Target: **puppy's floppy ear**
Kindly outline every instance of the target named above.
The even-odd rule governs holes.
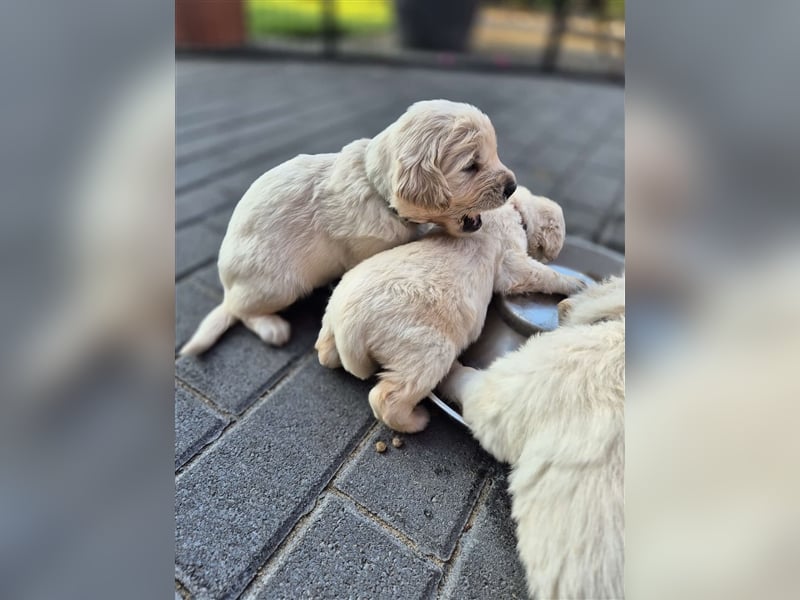
[[[429,125],[429,129],[417,127],[402,132],[398,141],[395,168],[395,195],[406,202],[426,209],[443,210],[449,206],[452,195],[444,175],[437,164],[440,144],[444,143],[441,127]]]

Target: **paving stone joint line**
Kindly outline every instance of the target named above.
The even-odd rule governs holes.
[[[328,491],[343,500],[349,501],[361,514],[382,528],[385,532],[398,540],[412,551],[416,556],[429,562],[442,569],[446,562],[433,555],[427,553],[420,549],[416,543],[406,535],[385,521],[366,507],[345,492],[332,485]]]
[[[585,162],[594,150],[601,145],[604,137],[607,137],[606,123],[599,125],[585,145],[568,164],[562,173],[558,174],[554,183],[553,188],[554,192],[560,192],[568,180],[568,177],[574,177],[575,166],[583,162]]]
[[[205,394],[194,387],[188,382],[183,379],[178,375],[175,375],[175,379],[178,385],[195,396],[210,408],[221,415],[233,420],[237,420],[238,418],[235,414],[228,411],[227,409],[220,407],[209,398]]]
[[[266,390],[247,408],[238,416],[223,410],[217,409],[231,419],[215,439],[208,444],[200,451],[184,463],[176,473],[176,483],[189,468],[203,456],[224,439],[234,434],[235,425],[246,419],[248,415],[259,407],[271,396],[278,391],[291,376],[302,368],[305,359],[315,352],[313,348],[296,357],[284,366],[274,379],[274,383]],[[190,391],[210,403],[213,408],[217,406],[190,385],[176,376],[176,379]]]
[[[490,475],[484,479],[482,486],[471,512],[467,519],[458,536],[458,540],[449,560],[444,565],[443,570],[443,574],[438,584],[436,594],[437,598],[441,598],[446,588],[450,577],[457,563],[460,556],[464,539],[464,535],[472,528],[477,517],[480,511],[486,504],[490,493],[493,487],[497,482],[494,476]]]
[[[185,585],[176,578],[175,581],[175,585],[177,594],[185,600],[191,600],[191,595]]]
[[[318,512],[325,497],[325,493],[320,493],[307,511],[300,515],[295,522],[258,568],[239,596],[240,598],[244,598],[257,592],[260,587],[260,583],[266,582],[272,574],[280,568],[282,561],[294,548],[297,542],[301,540],[308,529],[309,523]]]
[[[319,494],[312,507],[308,512],[300,516],[290,529],[284,538],[276,546],[270,555],[259,568],[256,575],[242,594],[242,598],[257,587],[257,583],[262,577],[262,572],[264,579],[268,578],[268,574],[279,568],[282,558],[292,550],[295,540],[299,540],[305,530],[307,522],[313,517],[327,492],[331,492],[333,483],[341,471],[369,442],[372,436],[381,425],[377,420],[367,430],[351,452],[340,463],[323,489]]]

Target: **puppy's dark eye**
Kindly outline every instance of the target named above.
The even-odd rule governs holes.
[[[472,161],[467,167],[463,169],[463,172],[474,173],[478,171],[479,170],[479,166],[477,162],[476,161]]]

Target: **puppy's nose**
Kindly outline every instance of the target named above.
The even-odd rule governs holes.
[[[517,183],[513,180],[509,180],[506,184],[503,191],[504,197],[507,199],[514,193],[517,188]]]

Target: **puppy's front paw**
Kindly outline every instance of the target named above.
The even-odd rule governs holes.
[[[573,307],[573,302],[569,299],[565,299],[558,303],[557,307],[559,319],[559,323],[563,323],[569,314]]]
[[[579,278],[565,275],[560,279],[556,293],[563,294],[569,296],[576,294],[586,289],[587,283],[583,280]]]

